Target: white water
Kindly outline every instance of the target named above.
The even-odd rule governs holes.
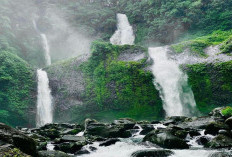
[[[53,121],[53,111],[52,100],[51,91],[49,87],[49,80],[46,72],[40,69],[38,70],[37,71],[38,83],[38,87],[37,104],[37,113],[36,126],[39,127],[44,125],[48,123],[52,123]]]
[[[116,31],[110,39],[110,42],[115,45],[132,45],[134,44],[135,36],[133,32],[133,29],[128,20],[127,16],[124,14],[117,14],[117,19],[118,23],[117,25],[117,29]]]
[[[160,92],[160,96],[163,102],[163,107],[165,111],[167,116],[178,116],[191,115],[191,112],[193,112],[196,105],[194,98],[194,96],[192,90],[188,87],[187,80],[187,75],[184,74],[179,67],[179,63],[178,65],[174,60],[169,59],[167,55],[168,49],[167,47],[157,47],[155,48],[149,48],[149,54],[152,59],[154,63],[152,67],[152,72],[155,77],[154,83],[156,87],[159,91]]]
[[[42,42],[44,51],[44,55],[46,63],[46,65],[51,65],[51,64],[50,49],[48,41],[46,34],[41,33],[38,28],[36,23],[34,19],[33,22],[33,24],[35,29],[40,35]]]
[[[50,49],[48,42],[47,37],[45,34],[44,34],[40,34],[42,41],[44,50],[44,54],[46,63],[46,65],[51,65]]]

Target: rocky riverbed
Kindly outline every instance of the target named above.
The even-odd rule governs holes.
[[[226,117],[221,114],[221,108],[217,108],[210,113],[209,116],[201,117],[192,117],[192,118],[176,116],[177,117],[170,117],[162,121],[137,121],[130,119],[120,119],[110,123],[103,123],[90,119],[86,119],[84,125],[74,124],[48,124],[39,128],[30,129],[26,128],[20,128],[14,129],[2,123],[0,125],[0,156],[11,156],[15,155],[22,156],[55,157],[77,156],[88,157],[143,157],[147,156],[152,157],[187,157],[232,157],[232,117]]]

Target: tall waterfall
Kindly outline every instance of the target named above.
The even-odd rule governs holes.
[[[46,34],[40,32],[35,21],[36,20],[33,20],[33,24],[35,29],[40,35],[42,42],[44,50],[44,55],[46,63],[46,65],[51,65],[51,64],[50,49],[48,41]]]
[[[124,14],[117,14],[117,19],[118,23],[117,25],[117,29],[116,31],[110,39],[110,42],[115,45],[133,45],[134,43],[135,37],[133,31],[133,29],[128,20],[127,16]]]
[[[154,83],[156,87],[159,91],[160,92],[160,96],[163,102],[163,107],[165,111],[167,116],[176,116],[191,115],[196,105],[193,93],[190,87],[188,87],[187,80],[187,75],[183,73],[179,67],[179,63],[178,65],[174,60],[168,59],[167,53],[169,48],[165,47],[157,47],[155,48],[149,48],[149,54],[152,59],[154,63],[152,67],[152,71],[155,77],[155,79]]]
[[[53,111],[52,100],[51,91],[49,87],[49,80],[46,71],[44,71],[40,69],[37,70],[38,84],[38,88],[37,105],[37,113],[36,126],[39,127],[44,125],[48,123],[52,123],[53,121]]]

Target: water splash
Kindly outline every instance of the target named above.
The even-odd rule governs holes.
[[[37,71],[38,83],[38,87],[37,104],[37,109],[36,126],[38,127],[42,126],[46,124],[54,122],[53,121],[53,111],[52,100],[51,91],[49,87],[49,80],[46,72],[40,69],[38,70]]]
[[[149,54],[152,59],[154,63],[152,67],[152,73],[154,74],[155,78],[154,83],[156,87],[159,91],[160,92],[160,96],[163,102],[163,107],[166,112],[167,117],[168,116],[187,116],[192,115],[195,110],[196,104],[195,102],[193,93],[187,82],[187,75],[183,73],[180,69],[178,64],[173,60],[169,59],[167,55],[168,51],[168,47],[158,47],[154,48],[149,48]]]
[[[113,35],[110,39],[110,42],[115,45],[133,45],[134,43],[135,37],[133,31],[133,29],[128,20],[127,16],[124,14],[117,14],[117,19],[118,23],[116,32]]]

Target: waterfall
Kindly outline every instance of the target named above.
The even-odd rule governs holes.
[[[49,87],[49,80],[46,71],[44,71],[40,69],[37,70],[38,84],[38,88],[37,105],[37,113],[36,126],[39,127],[44,125],[48,123],[52,123],[53,121],[53,111],[52,100],[51,91]]]
[[[33,21],[33,25],[36,31],[39,33],[42,40],[43,47],[44,51],[44,55],[46,63],[46,65],[51,65],[51,64],[50,49],[46,34],[40,32],[34,19]]]
[[[45,34],[44,34],[40,34],[40,35],[42,39],[44,51],[45,55],[44,53],[46,64],[47,65],[51,65],[50,49],[48,42],[47,37]]]
[[[155,77],[154,83],[157,89],[158,91],[159,89],[160,96],[163,102],[163,107],[165,111],[167,116],[186,116],[191,115],[194,111],[196,104],[195,102],[193,93],[191,89],[188,85],[187,79],[187,75],[183,73],[179,67],[179,63],[178,65],[174,60],[169,59],[167,55],[168,49],[167,47],[158,47],[154,48],[149,48],[149,54],[152,59],[155,62],[152,66],[152,72]]]
[[[134,43],[135,37],[133,31],[133,29],[128,20],[127,16],[124,14],[117,14],[117,19],[118,23],[117,25],[117,29],[116,31],[110,39],[110,42],[115,45],[133,45]]]

